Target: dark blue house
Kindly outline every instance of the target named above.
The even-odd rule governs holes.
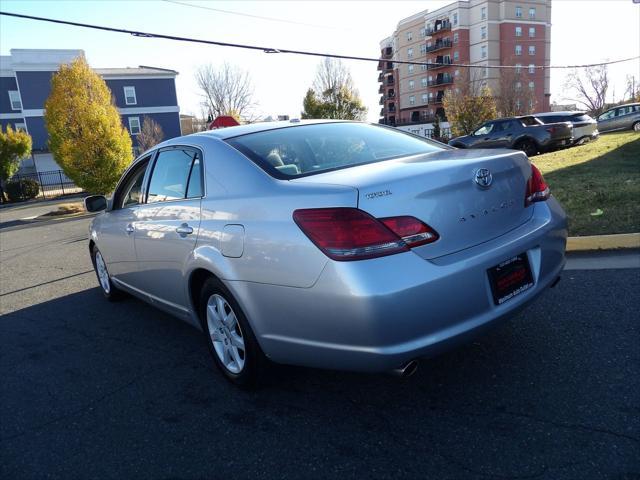
[[[0,123],[3,128],[8,124],[15,128],[25,129],[33,138],[33,153],[32,158],[24,160],[21,166],[21,173],[50,171],[59,169],[48,149],[48,135],[45,127],[43,115],[44,104],[50,92],[51,77],[59,68],[60,64],[67,63],[85,53],[81,50],[12,49],[9,56],[0,56]],[[94,69],[105,81],[113,93],[115,103],[121,115],[123,124],[128,130],[132,137],[134,148],[137,152],[137,137],[145,117],[150,117],[162,127],[165,139],[181,135],[179,112],[175,83],[176,71],[153,67],[141,66],[136,68],[112,68]]]

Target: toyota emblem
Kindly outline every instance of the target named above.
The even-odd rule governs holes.
[[[489,169],[481,168],[476,171],[474,179],[478,186],[484,189],[489,188],[491,185],[493,180],[492,175]]]

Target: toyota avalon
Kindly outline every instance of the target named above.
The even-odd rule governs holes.
[[[268,362],[357,371],[412,373],[418,360],[467,341],[490,325],[514,313],[556,282],[563,267],[567,232],[566,216],[539,172],[523,152],[507,150],[460,150],[385,126],[336,121],[293,121],[240,126],[170,139],[139,156],[125,172],[110,199],[94,195],[85,199],[87,210],[98,213],[90,228],[89,249],[101,290],[110,301],[127,292],[192,324],[203,332],[214,362],[227,378],[241,385],[254,381]]]

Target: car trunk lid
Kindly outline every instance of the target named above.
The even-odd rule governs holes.
[[[524,207],[526,182],[531,174],[531,167],[527,158],[522,152],[506,150],[445,150],[437,152],[353,167],[295,179],[294,182],[327,183],[352,186],[358,189],[358,207],[376,217],[413,216],[426,223],[440,234],[439,241],[413,249],[424,258],[429,259],[456,252],[493,239],[521,225],[531,217],[533,209]]]

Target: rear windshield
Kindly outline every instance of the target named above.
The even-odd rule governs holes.
[[[248,134],[229,139],[228,143],[242,152],[272,176],[286,179],[300,177],[362,164],[372,163],[405,156],[434,152],[448,147],[398,130],[361,123],[326,123],[283,128]]]

